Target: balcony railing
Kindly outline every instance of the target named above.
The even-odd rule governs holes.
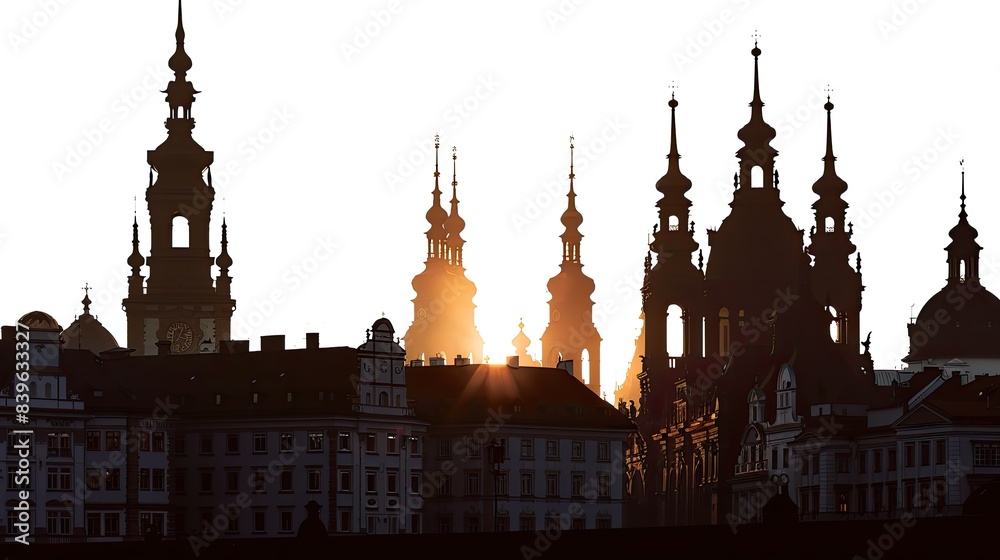
[[[768,470],[768,462],[766,459],[757,461],[737,464],[734,467],[734,474],[737,475]]]

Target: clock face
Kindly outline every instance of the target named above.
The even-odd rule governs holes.
[[[191,326],[186,323],[177,321],[171,324],[168,328],[166,333],[168,338],[171,342],[171,353],[184,353],[192,346],[193,340],[193,331]]]

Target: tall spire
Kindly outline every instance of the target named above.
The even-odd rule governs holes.
[[[464,230],[465,222],[459,214],[458,207],[459,201],[457,197],[457,147],[453,147],[452,153],[453,165],[453,173],[451,206],[449,215],[445,221],[444,226],[447,237],[447,244],[450,264],[458,266],[462,266],[462,252],[465,240],[461,237],[461,232]]]
[[[762,51],[758,46],[755,38],[755,45],[751,52],[754,58],[754,73],[753,98],[749,105],[751,109],[751,117],[749,121],[738,133],[738,138],[744,142],[744,146],[738,150],[736,155],[740,160],[740,174],[739,178],[740,188],[760,187],[774,188],[773,179],[774,159],[777,155],[777,150],[770,146],[770,141],[776,137],[776,130],[764,121],[762,109],[764,105],[761,99],[759,81],[759,57]],[[762,178],[764,185],[751,185],[751,170],[759,165],[763,171]]]
[[[140,268],[146,262],[139,249],[138,225],[136,216],[134,216],[133,229],[133,238],[132,243],[133,247],[132,252],[128,259],[127,263],[132,269],[132,276],[139,276],[140,272]]]
[[[439,187],[439,177],[440,177],[438,156],[440,144],[439,135],[435,134],[435,162],[433,198],[432,206],[426,214],[426,218],[430,225],[429,229],[426,233],[428,241],[428,260],[444,258],[446,233],[444,227],[444,223],[447,217],[447,213],[441,205],[441,191]]]
[[[563,242],[563,263],[580,263],[580,246],[583,235],[579,232],[579,227],[582,223],[583,219],[575,204],[576,197],[574,183],[575,178],[574,167],[574,137],[570,135],[570,163],[568,199],[568,205],[561,218],[561,222],[566,228],[564,233],[560,236]]]
[[[175,35],[176,39],[176,48],[168,63],[169,68],[174,71],[175,78],[168,85],[164,93],[168,93],[166,99],[170,107],[170,119],[191,119],[191,105],[195,99],[194,95],[201,92],[195,90],[193,86],[187,79],[186,75],[192,66],[192,61],[186,52],[184,46],[185,34],[183,23],[181,0],[178,0],[178,17]],[[178,109],[184,109],[180,113]]]
[[[660,256],[664,258],[669,254],[682,252],[690,254],[699,247],[693,236],[693,224],[689,229],[690,208],[692,204],[685,194],[692,188],[692,181],[681,172],[679,161],[680,157],[677,145],[676,109],[679,104],[673,92],[668,105],[671,111],[670,124],[670,148],[667,156],[668,166],[667,173],[656,182],[656,189],[664,195],[657,203],[660,220],[658,229],[654,227],[652,249]]]
[[[223,217],[221,243],[221,250],[219,255],[216,260],[216,264],[220,267],[220,276],[228,276],[228,271],[234,262],[228,252],[227,226],[225,217]]]
[[[968,215],[966,211],[964,173],[964,160],[961,160],[961,188],[959,222],[949,232],[952,241],[947,247],[949,267],[949,282],[965,282],[979,279],[979,256],[981,249],[976,240],[978,232],[968,221]]]

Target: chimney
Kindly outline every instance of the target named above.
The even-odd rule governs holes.
[[[519,367],[519,357],[515,355],[513,356],[508,356],[506,359],[506,363],[508,367],[512,367],[515,368]]]
[[[155,343],[157,348],[157,355],[159,356],[170,355],[171,353],[170,348],[172,343],[168,340],[160,340]]]
[[[273,351],[281,351],[285,349],[285,335],[267,335],[265,336],[261,336],[261,345],[260,349],[262,352]]]
[[[415,359],[410,361],[410,367],[422,367],[423,365],[423,360],[419,359]]]
[[[446,365],[446,363],[445,358],[439,356],[435,356],[430,358],[430,365],[433,366],[441,366]]]
[[[566,371],[572,376],[574,375],[573,364],[573,360],[563,360],[559,361],[556,367]]]
[[[306,333],[306,348],[309,349],[314,350],[319,348],[319,333]]]
[[[460,355],[457,355],[454,360],[454,365],[467,365],[471,362],[469,358],[464,358]]]

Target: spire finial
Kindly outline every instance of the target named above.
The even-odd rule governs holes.
[[[441,191],[439,185],[439,158],[440,138],[437,132],[434,137],[435,154],[434,183],[432,194],[433,199],[431,207],[426,214],[426,218],[430,225],[429,229],[426,233],[428,241],[428,259],[444,258],[444,243],[447,235],[444,226],[448,214],[441,205]]]
[[[89,283],[85,283],[85,285],[83,288],[85,291],[85,296],[82,301],[83,307],[83,315],[90,315],[89,307],[92,302],[89,297],[89,290],[90,288]]]
[[[965,218],[967,217],[965,201],[966,200],[965,189],[964,177],[965,173],[964,168],[964,158],[960,160],[961,174],[961,196],[960,194],[961,205],[960,218]]]
[[[453,192],[451,203],[450,213],[444,222],[444,227],[446,234],[446,241],[448,256],[450,264],[462,266],[462,250],[464,243],[461,234],[465,226],[464,220],[460,217],[458,207],[459,201],[457,197],[457,147],[453,146],[452,150],[453,170],[453,179],[452,184]]]
[[[572,190],[573,186],[572,182],[575,177],[574,170],[574,136],[572,132],[569,138],[570,144],[570,172],[569,176],[570,180],[570,189]]]
[[[192,67],[192,62],[190,58],[186,53],[184,49],[185,33],[183,26],[182,5],[182,0],[178,0],[178,14],[177,25],[175,33],[176,43],[176,49],[174,55],[169,59],[168,64],[171,70],[173,70],[177,76],[179,81],[182,81],[186,72]]]

